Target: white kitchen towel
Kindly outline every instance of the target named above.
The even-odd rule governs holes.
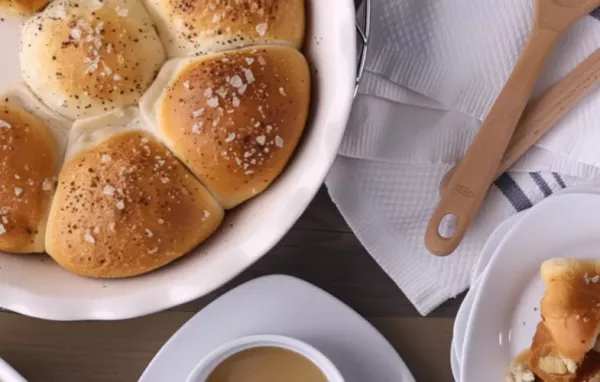
[[[439,199],[438,188],[442,176],[461,158],[514,66],[530,28],[533,13],[532,0],[478,0],[380,0],[372,2],[373,30],[367,68],[338,157],[327,180],[327,185],[332,198],[351,227],[367,250],[404,292],[421,314],[427,314],[441,303],[466,289],[480,249],[493,229],[508,216],[528,208],[557,190],[572,185],[600,182],[600,91],[595,91],[570,113],[507,174],[500,177],[492,188],[480,213],[458,250],[451,257],[439,258],[428,253],[423,244],[425,227]],[[561,42],[539,84],[537,94],[549,87],[600,46],[600,22],[592,17],[587,17],[571,29]]]

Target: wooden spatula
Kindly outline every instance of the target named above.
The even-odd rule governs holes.
[[[471,222],[475,217],[492,182],[517,124],[544,66],[545,62],[559,39],[571,25],[600,5],[600,0],[536,0],[535,18],[530,36],[524,50],[511,75],[475,138],[458,167],[448,186],[442,194],[441,199],[428,225],[425,235],[425,245],[431,253],[442,256],[450,255],[461,242]],[[454,231],[446,235],[440,235],[440,224],[448,217],[454,217]]]
[[[510,168],[562,118],[600,83],[600,49],[598,49],[562,79],[537,99],[529,104],[525,110],[518,124],[496,173],[495,179]],[[454,168],[445,174],[440,184],[440,195],[446,189],[455,170]]]

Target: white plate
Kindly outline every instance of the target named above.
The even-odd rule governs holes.
[[[456,318],[454,328],[451,351],[451,367],[455,380],[459,381],[461,373],[460,366],[464,349],[465,337],[470,316],[472,311],[473,301],[478,290],[478,284],[490,261],[497,248],[504,237],[512,228],[528,211],[525,211],[512,216],[503,222],[492,234],[482,249],[479,259],[473,271],[472,285],[461,305]],[[576,186],[570,188],[558,191],[555,195],[572,194],[600,194],[600,188],[597,186]]]
[[[460,363],[462,359],[464,343],[464,338],[466,333],[468,321],[471,313],[473,301],[477,292],[479,283],[489,261],[489,260],[504,237],[522,217],[524,213],[519,213],[510,217],[503,222],[495,229],[482,249],[479,258],[473,273],[472,284],[459,309],[456,318],[453,330],[453,337],[451,347],[451,366],[453,375],[456,381],[460,380]]]
[[[345,129],[351,107],[356,73],[356,45],[355,12],[353,0],[335,0],[335,12],[331,12],[332,2],[313,0],[305,2],[308,8],[308,27],[305,46],[305,51],[313,70],[314,88],[310,121],[302,142],[286,170],[266,192],[228,215],[224,225],[214,237],[192,253],[168,267],[144,276],[122,280],[94,280],[79,277],[63,270],[48,258],[36,256],[14,256],[0,254],[0,307],[36,317],[58,320],[105,319],[123,319],[147,314],[181,304],[200,297],[225,283],[267,253],[291,227],[307,207],[321,185],[334,159]],[[0,23],[0,42],[3,58],[0,74],[0,90],[20,79],[18,64],[18,24],[7,21]]]
[[[0,358],[0,381],[5,382],[27,382],[23,377],[10,366],[7,362]]]
[[[206,307],[183,326],[162,348],[142,375],[140,382],[183,382],[198,363],[213,350],[222,344],[244,336],[263,334],[283,335],[301,340],[315,347],[331,360],[341,372],[347,382],[392,382],[413,382],[414,378],[394,349],[376,329],[354,311],[332,296],[306,282],[287,276],[276,275],[255,279],[227,293]]]
[[[522,218],[504,239],[494,255],[483,277],[475,299],[465,338],[464,353],[461,368],[463,381],[503,380],[512,358],[529,345],[537,324],[540,319],[539,304],[544,292],[544,287],[538,273],[542,261],[555,257],[580,258],[598,258],[600,217],[600,196],[591,194],[566,194],[550,198],[537,206]]]

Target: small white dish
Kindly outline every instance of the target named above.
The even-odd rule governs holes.
[[[539,304],[544,292],[544,286],[539,276],[539,269],[542,262],[553,257],[582,258],[598,258],[600,215],[600,196],[592,194],[573,194],[568,193],[547,199],[534,208],[521,219],[503,240],[490,262],[476,294],[467,328],[461,367],[462,381],[503,380],[513,357],[529,346],[536,326],[540,319]]]
[[[168,341],[151,362],[141,377],[139,382],[184,382],[201,360],[223,344],[244,337],[268,333],[294,338],[309,344],[327,357],[335,365],[347,382],[382,381],[413,382],[414,378],[395,350],[376,329],[354,311],[332,296],[310,284],[292,277],[278,275],[259,278],[242,285],[227,293],[206,307],[191,319]]]
[[[302,341],[285,336],[275,335],[254,335],[240,338],[225,344],[215,350],[202,360],[191,373],[186,382],[205,382],[213,371],[223,362],[228,358],[241,351],[257,347],[277,347],[293,351],[309,360],[320,369],[329,382],[345,382],[339,371],[329,359],[314,347]]]
[[[5,361],[0,357],[0,381],[5,382],[28,382],[24,378]]]

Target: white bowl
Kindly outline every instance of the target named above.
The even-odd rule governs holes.
[[[0,381],[5,382],[27,382],[23,377],[10,366],[7,362],[0,358]]]
[[[306,343],[299,340],[284,336],[276,335],[256,335],[254,336],[243,337],[223,345],[215,350],[202,360],[191,373],[186,382],[204,382],[217,366],[233,355],[247,349],[266,346],[277,347],[293,351],[305,357],[318,367],[326,377],[328,382],[345,382],[339,371],[329,359],[314,347]]]
[[[342,138],[351,108],[356,74],[356,38],[354,5],[352,0],[321,1],[311,0],[306,2],[308,9],[308,27],[304,51],[313,69],[313,97],[309,123],[301,143],[286,170],[266,192],[228,215],[221,229],[213,238],[179,261],[158,271],[139,277],[121,280],[95,280],[79,277],[64,270],[47,257],[0,254],[0,306],[26,315],[55,320],[73,320],[94,319],[109,320],[130,318],[166,309],[196,299],[217,288],[241,272],[268,252],[292,226],[309,204],[320,187],[333,161]],[[6,21],[0,24],[0,42],[4,55],[0,77],[0,90],[20,77],[18,58],[18,44],[14,41],[18,33],[18,24]]]

